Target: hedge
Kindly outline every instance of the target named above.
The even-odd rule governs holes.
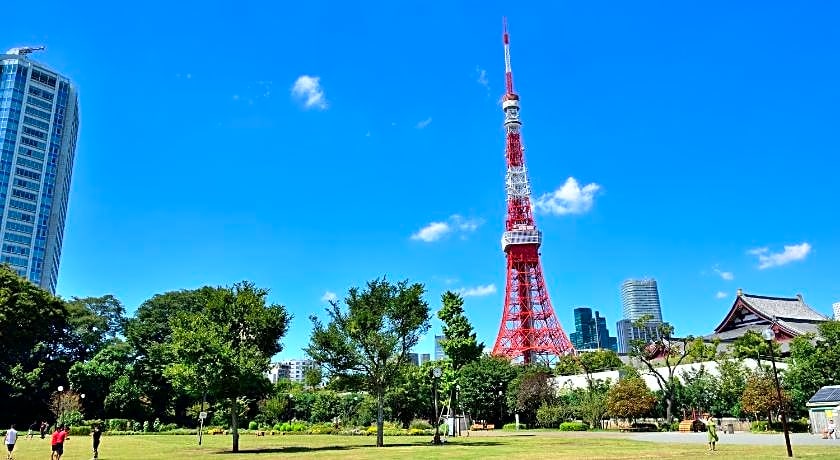
[[[588,424],[583,422],[579,422],[575,421],[576,422],[564,422],[560,424],[559,429],[561,431],[587,431],[589,428]]]

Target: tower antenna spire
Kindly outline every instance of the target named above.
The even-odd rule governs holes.
[[[511,63],[509,43],[510,41],[506,17],[503,17],[503,38],[505,62],[506,94],[514,94],[513,81]]]

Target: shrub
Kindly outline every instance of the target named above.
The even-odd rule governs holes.
[[[750,428],[750,432],[758,432],[775,431],[779,432],[783,431],[783,426],[781,422],[774,422],[768,427],[768,421],[756,421],[751,423]],[[809,421],[806,417],[801,419],[788,421],[788,427],[790,432],[799,433],[805,433],[810,431],[810,426]]]
[[[409,428],[411,429],[424,430],[433,429],[432,424],[425,420],[419,419],[415,419],[410,422]]]
[[[97,419],[94,419],[90,420],[84,420],[82,423],[83,426],[88,426],[92,427],[96,425],[99,425],[103,430],[107,429],[107,425],[105,424],[103,420]]]
[[[127,419],[113,418],[115,419],[109,419],[108,422],[107,427],[109,431],[127,431],[131,429],[131,421]]]
[[[90,435],[91,429],[89,426],[71,426],[70,429],[70,436],[86,436]]]
[[[563,423],[564,416],[563,409],[558,406],[552,406],[543,404],[537,411],[536,414],[537,423],[542,427],[547,428],[556,428]]]
[[[57,424],[64,426],[81,426],[83,423],[83,416],[81,412],[77,410],[67,410],[58,417]]]
[[[251,430],[255,430],[259,429],[258,423],[255,421],[251,421],[248,425],[248,429]]]
[[[170,423],[168,424],[164,424],[160,426],[160,432],[170,432],[174,430],[178,429],[178,425],[175,423]]]
[[[508,423],[503,426],[503,430],[511,431],[517,429],[517,423],[513,422],[515,423]],[[525,429],[527,425],[520,423],[518,425],[518,429]]]
[[[133,421],[130,429],[137,432],[142,431],[143,425],[140,421]]]
[[[576,422],[564,422],[559,425],[559,431],[587,431],[589,428],[588,424],[583,422],[579,422],[575,421]]]
[[[753,432],[761,432],[768,431],[768,422],[766,421],[755,421],[750,424],[750,431]]]
[[[152,431],[159,432],[162,425],[160,419],[158,418],[156,418],[153,423]]]
[[[331,423],[327,422],[326,423],[314,424],[309,428],[308,433],[311,434],[334,434],[337,430]]]
[[[277,423],[272,427],[274,431],[283,431],[283,425],[285,425],[281,423]]]

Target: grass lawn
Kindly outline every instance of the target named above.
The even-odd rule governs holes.
[[[708,456],[704,445],[668,444],[633,441],[613,434],[541,432],[511,436],[476,436],[454,440],[444,446],[430,446],[428,437],[390,437],[385,440],[387,447],[379,449],[374,447],[375,437],[318,435],[257,436],[245,435],[240,438],[241,454],[230,454],[231,440],[229,436],[204,436],[204,446],[199,447],[195,436],[146,435],[142,436],[103,436],[99,454],[102,460],[136,459],[221,460],[244,459],[290,459],[307,458],[374,459],[378,460],[414,458],[423,459],[506,459],[606,458],[610,459],[669,458],[695,458]],[[750,458],[786,458],[784,448],[725,444],[710,456],[717,458],[745,459]],[[17,460],[47,459],[50,451],[49,440],[34,439],[28,440],[20,437],[14,454]],[[74,437],[66,441],[64,460],[86,460],[92,458],[90,438]],[[840,445],[834,446],[796,446],[795,451],[797,458],[840,459]]]

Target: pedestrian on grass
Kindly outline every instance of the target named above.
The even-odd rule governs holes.
[[[716,450],[716,442],[718,441],[718,437],[716,429],[716,425],[712,418],[710,414],[708,414],[705,420],[701,419],[701,420],[706,426],[708,434],[708,438],[709,450],[711,452]]]
[[[33,438],[36,431],[39,427],[37,421],[33,421],[33,422],[29,427],[27,435],[27,439],[31,439]]]
[[[13,457],[13,452],[17,438],[17,432],[13,423],[10,428],[6,433],[5,439],[5,443],[8,450],[7,460],[11,460]]]
[[[48,425],[46,421],[42,421],[40,427],[40,435],[41,439],[45,439],[46,434],[48,429]]]
[[[98,450],[100,443],[102,432],[100,427],[97,423],[93,428],[92,434],[93,444],[93,458],[96,459],[98,458]]]
[[[836,428],[835,423],[833,419],[830,419],[827,426],[827,430],[828,439],[838,439],[837,436]]]
[[[63,427],[57,425],[55,431],[52,435],[51,440],[52,451],[51,456],[51,460],[60,460],[63,453],[63,449],[64,443],[68,433]]]

